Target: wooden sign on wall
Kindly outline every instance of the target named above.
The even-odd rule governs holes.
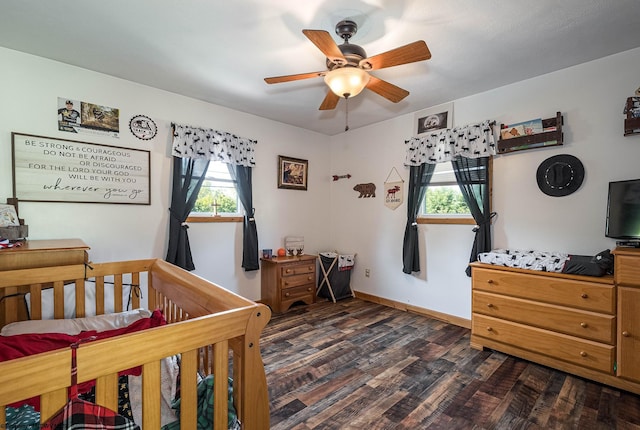
[[[141,150],[24,134],[13,132],[12,137],[12,152],[13,186],[14,197],[21,201],[107,203],[150,205],[150,151]]]

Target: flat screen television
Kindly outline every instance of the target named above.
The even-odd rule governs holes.
[[[606,236],[612,238],[633,241],[640,241],[640,179],[632,180],[618,181],[609,183],[606,225]]]

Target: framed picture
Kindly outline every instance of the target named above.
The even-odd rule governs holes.
[[[446,103],[435,107],[420,111],[415,114],[414,125],[414,132],[415,136],[425,135],[435,130],[452,128],[453,118],[453,103]]]
[[[287,189],[307,190],[308,166],[308,161],[306,160],[283,156],[279,156],[278,165],[278,188]]]

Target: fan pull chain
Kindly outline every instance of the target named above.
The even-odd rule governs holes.
[[[349,110],[349,101],[348,103],[349,98],[349,94],[345,92],[344,96],[345,96],[346,103],[346,107],[345,126],[345,132],[349,130],[348,122]]]

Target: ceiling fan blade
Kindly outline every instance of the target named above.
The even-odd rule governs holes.
[[[341,65],[346,63],[346,60],[344,56],[336,43],[328,32],[323,30],[314,30],[304,29],[302,31],[305,36],[320,49],[323,54],[331,61],[337,64]]]
[[[265,82],[268,84],[272,84],[300,80],[319,77],[326,75],[326,71],[320,71],[318,72],[314,72],[298,74],[281,76],[264,78]]]
[[[409,92],[386,81],[382,80],[370,75],[370,79],[366,87],[370,90],[395,103],[397,103],[409,95]]]
[[[319,110],[330,110],[335,109],[339,100],[339,96],[334,93],[329,89],[321,105],[320,106]]]
[[[380,54],[361,60],[359,64],[362,69],[369,70],[375,70],[404,64],[431,59],[431,54],[425,42],[421,40],[409,44]]]

